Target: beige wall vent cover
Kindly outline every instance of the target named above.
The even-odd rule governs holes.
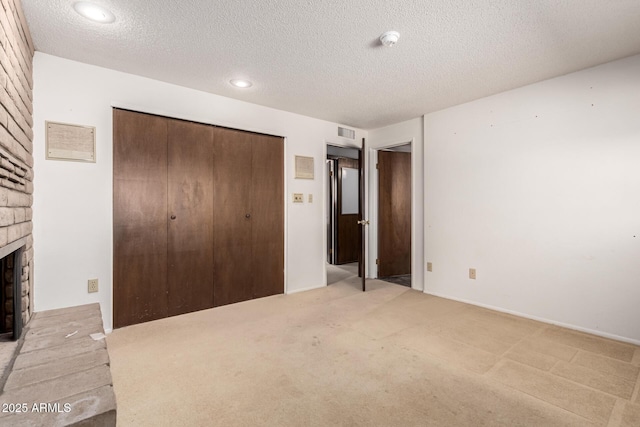
[[[339,136],[351,139],[355,139],[355,130],[342,127],[338,127],[338,134]]]
[[[88,162],[96,162],[95,145],[95,127],[77,125],[53,122],[46,121],[46,159]]]

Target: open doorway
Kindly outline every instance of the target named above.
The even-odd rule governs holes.
[[[377,267],[379,279],[401,285],[411,287],[411,240],[412,236],[411,229],[412,218],[411,191],[411,144],[402,145],[378,150],[377,164],[378,180],[378,217],[377,236],[378,246]]]
[[[327,271],[327,285],[341,281],[358,277],[358,261],[361,250],[360,228],[358,224],[359,208],[359,188],[360,184],[359,161],[360,150],[356,148],[350,148],[327,145],[326,171],[327,183],[326,217],[327,231],[326,263]]]

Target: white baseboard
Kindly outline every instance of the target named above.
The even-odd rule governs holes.
[[[299,289],[291,290],[286,290],[288,291],[284,294],[293,294],[297,293],[311,290],[316,289],[322,288],[328,286],[323,284],[322,284],[314,286]]]
[[[640,345],[640,340],[630,338],[582,327],[576,325],[560,322],[553,320],[522,313],[512,310],[468,300],[432,292],[427,292],[425,289],[424,293],[435,296],[468,304],[501,312],[514,315],[520,317],[558,326],[602,337],[636,345]]]

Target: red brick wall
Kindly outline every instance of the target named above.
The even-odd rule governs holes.
[[[0,248],[25,236],[27,241],[22,261],[23,267],[22,299],[23,319],[26,325],[32,312],[32,300],[33,245],[32,233],[33,155],[32,65],[34,46],[23,14],[20,0],[0,0]]]

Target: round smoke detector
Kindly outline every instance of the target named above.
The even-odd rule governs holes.
[[[393,46],[397,43],[400,36],[400,34],[396,31],[387,31],[380,36],[380,40],[383,45],[388,47],[392,47]]]

